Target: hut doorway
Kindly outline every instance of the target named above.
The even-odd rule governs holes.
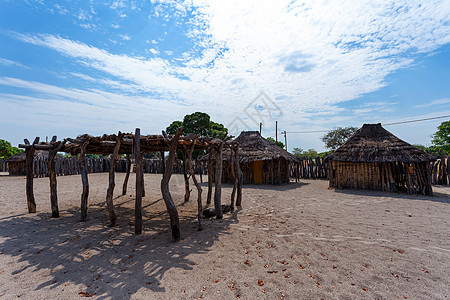
[[[263,182],[263,168],[264,162],[262,161],[254,161],[253,164],[253,173],[254,183],[257,184],[262,184]]]

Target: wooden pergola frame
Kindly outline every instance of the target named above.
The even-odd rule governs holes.
[[[221,200],[222,154],[224,148],[229,148],[234,154],[234,162],[232,170],[235,182],[231,198],[231,207],[234,211],[234,198],[237,193],[236,206],[240,207],[242,199],[242,173],[239,166],[238,143],[229,141],[231,137],[220,139],[205,137],[199,137],[193,134],[186,136],[181,136],[182,128],[178,129],[175,135],[168,136],[163,130],[162,135],[152,135],[140,136],[140,129],[136,128],[135,133],[124,134],[120,132],[116,135],[105,135],[98,137],[83,135],[76,138],[67,138],[59,142],[55,135],[49,143],[39,143],[38,136],[31,145],[27,139],[18,147],[26,149],[26,190],[28,209],[29,213],[36,213],[36,205],[33,190],[33,159],[35,150],[49,150],[48,164],[50,184],[52,217],[59,217],[57,194],[57,185],[55,167],[56,152],[64,152],[80,156],[82,185],[83,189],[81,197],[81,221],[86,221],[89,190],[89,185],[85,158],[85,154],[96,154],[111,155],[109,173],[109,181],[106,198],[107,209],[110,217],[110,226],[116,226],[116,215],[114,210],[113,195],[115,184],[115,167],[118,156],[125,153],[127,160],[127,170],[121,195],[126,195],[127,186],[131,168],[130,154],[135,156],[136,182],[135,219],[135,234],[142,234],[142,197],[145,196],[142,158],[144,153],[155,152],[161,152],[164,162],[164,152],[169,151],[167,165],[163,165],[163,177],[161,181],[161,190],[170,218],[172,237],[176,240],[180,239],[180,227],[178,213],[169,190],[169,183],[172,173],[177,150],[182,151],[187,158],[189,170],[198,192],[198,230],[202,230],[202,190],[195,176],[192,165],[192,151],[197,150],[206,150],[211,155],[215,155],[218,164],[215,169],[215,182],[214,205],[217,219],[223,218]],[[212,184],[210,171],[208,171],[208,191],[207,206],[211,203]],[[208,170],[211,170],[211,159],[208,163]],[[189,199],[189,195],[185,195],[185,201]],[[187,194],[190,188],[185,188]]]

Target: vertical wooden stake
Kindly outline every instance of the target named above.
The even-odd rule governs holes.
[[[211,204],[212,192],[212,182],[213,174],[212,176],[213,171],[213,167],[212,166],[213,162],[212,157],[213,153],[213,149],[214,148],[210,147],[208,153],[208,189],[206,205],[208,206]]]
[[[49,150],[47,165],[48,163],[48,169],[50,185],[50,194],[51,194],[50,198],[51,202],[52,218],[56,218],[60,217],[59,212],[57,194],[57,183],[55,165],[55,158],[57,153],[62,147],[66,143],[65,139],[63,142],[56,142],[56,136],[54,136],[51,142],[52,144]]]
[[[36,137],[34,141],[33,142],[32,146],[26,149],[26,191],[28,208],[28,212],[31,213],[36,213],[36,205],[34,196],[33,185],[33,179],[34,175],[33,164],[35,149],[34,145],[39,143],[39,137]],[[30,144],[28,140],[26,139],[23,141],[28,145]]]
[[[131,170],[131,163],[130,154],[126,154],[126,174],[123,185],[122,195],[126,195],[127,191],[127,186]]]
[[[237,189],[238,183],[238,179],[236,175],[237,172],[236,167],[235,159],[234,154],[235,148],[232,144],[230,147],[230,160],[229,162],[231,173],[234,183],[233,189],[231,195],[231,211],[234,211],[235,207],[235,197]]]
[[[185,192],[184,201],[187,202],[188,202],[190,197],[189,180],[187,173],[187,171],[188,167],[186,166],[187,162],[187,153],[185,149],[182,152],[183,157],[182,164],[183,168],[183,172],[185,187]]]
[[[189,169],[195,186],[196,186],[198,194],[197,200],[198,212],[198,230],[200,231],[203,229],[202,224],[202,209],[203,211],[202,204],[202,190],[196,178],[194,170],[192,166],[192,154],[194,150],[195,146],[196,139],[194,139],[192,143],[192,146],[189,153],[188,159]]]
[[[172,175],[175,158],[178,142],[180,136],[183,128],[178,128],[178,129],[170,144],[169,149],[169,155],[167,164],[163,178],[161,181],[161,191],[170,217],[170,221],[173,239],[176,241],[180,239],[180,229],[179,218],[178,214],[177,209],[173,201],[169,188],[169,183],[171,175]]]
[[[113,193],[115,185],[115,166],[119,151],[121,142],[121,139],[123,135],[120,131],[116,139],[116,144],[114,148],[112,156],[110,160],[109,179],[109,185],[107,191],[106,202],[108,211],[110,218],[110,225],[108,226],[112,227],[116,225],[116,215],[114,211],[113,200],[112,201],[113,195]]]
[[[143,176],[142,161],[142,157],[140,151],[140,129],[136,128],[135,132],[134,143],[135,169],[136,167],[136,188],[135,211],[135,234],[142,234],[142,202],[143,182],[142,180]]]
[[[144,163],[144,155],[142,152],[141,157],[141,173],[142,189],[142,197],[145,197],[145,190],[144,173],[144,169],[143,171]]]
[[[221,142],[218,150],[216,153],[216,161],[215,168],[216,166],[215,179],[215,186],[214,203],[216,215],[217,220],[218,219],[222,219],[223,215],[221,203],[221,190],[222,172],[222,168],[223,164],[222,155],[224,144],[224,142]]]
[[[243,207],[242,206],[242,194],[243,176],[243,172],[242,172],[240,167],[239,152],[239,145],[237,145],[235,149],[235,161],[236,173],[238,180],[237,191],[236,206],[239,208]]]
[[[82,182],[83,189],[81,197],[81,220],[82,222],[86,221],[87,217],[87,207],[89,191],[88,175],[87,174],[86,161],[85,156],[86,152],[86,148],[89,143],[88,141],[82,144],[81,149],[80,158],[80,162],[81,166],[80,171]]]
[[[162,174],[166,173],[165,172],[165,153],[164,151],[160,151],[162,163]]]

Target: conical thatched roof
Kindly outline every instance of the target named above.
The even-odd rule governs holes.
[[[260,135],[258,131],[244,131],[234,140],[240,143],[239,151],[240,161],[242,163],[255,161],[268,160],[276,159],[281,157],[289,161],[299,161],[298,157],[291,154],[278,146],[272,142],[264,138]],[[229,151],[225,152],[224,150],[224,157],[227,161],[229,158]]]
[[[403,162],[407,163],[418,162],[427,162],[435,160],[434,156],[428,154],[422,150],[409,144],[393,135],[393,134],[386,130],[379,124],[365,124],[348,139],[346,143],[337,149],[334,153],[327,157],[327,160],[346,162],[364,162],[368,163],[379,162]]]
[[[10,162],[16,162],[25,161],[26,159],[26,153],[24,152],[20,152],[22,153],[18,153],[6,159],[5,161]],[[37,157],[48,158],[48,151],[40,150],[36,150],[34,155],[35,159]]]

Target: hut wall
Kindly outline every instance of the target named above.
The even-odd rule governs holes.
[[[8,164],[5,160],[1,159],[0,160],[0,172],[7,172],[8,170]]]
[[[18,161],[16,162],[10,162],[8,163],[9,169],[9,175],[20,176],[25,176],[26,174],[25,161]]]
[[[428,163],[403,163],[399,162],[381,163],[357,163],[329,161],[329,186],[339,189],[353,189],[376,190],[388,192],[407,192],[410,194],[419,194],[432,195],[431,184],[431,170]]]

